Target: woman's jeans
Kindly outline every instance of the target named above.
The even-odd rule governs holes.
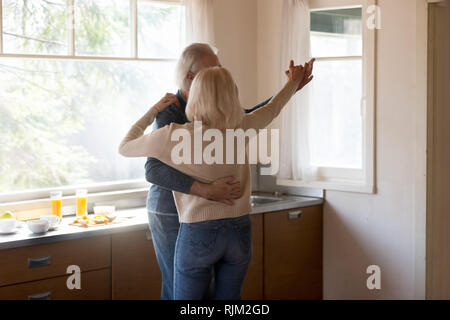
[[[251,222],[249,214],[241,217],[216,220],[194,223],[181,223],[175,248],[174,293],[174,300],[199,300],[203,298],[208,289],[212,272],[214,272],[215,286],[213,299],[240,300],[242,285],[248,269],[252,254],[252,241]]]

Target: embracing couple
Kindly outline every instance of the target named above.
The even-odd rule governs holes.
[[[246,163],[225,164],[199,162],[194,159],[195,149],[182,156],[192,161],[174,161],[173,152],[179,142],[177,133],[179,129],[187,130],[194,138],[197,124],[201,122],[202,129],[213,129],[220,133],[233,129],[264,129],[275,118],[293,95],[312,80],[313,59],[303,65],[295,66],[292,60],[286,73],[287,81],[283,88],[272,98],[250,109],[243,109],[239,101],[237,87],[230,73],[220,65],[218,57],[208,44],[194,43],[183,51],[176,68],[176,78],[179,89],[176,95],[167,94],[133,125],[119,146],[119,154],[128,157],[148,157],[145,167],[147,180],[153,184],[148,195],[147,204],[149,223],[156,255],[162,274],[162,286],[161,299],[198,300],[210,298],[235,300],[240,299],[242,287],[252,255],[251,221],[249,215],[251,211],[251,194],[250,165]],[[223,145],[223,155],[232,152],[236,155],[246,150],[230,150]],[[143,131],[154,122],[154,130],[145,136]]]

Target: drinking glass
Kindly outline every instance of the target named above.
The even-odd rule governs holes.
[[[50,198],[51,202],[52,214],[55,215],[60,218],[62,217],[62,211],[61,213],[62,205],[62,192],[60,191],[52,191],[54,192],[50,192]]]
[[[80,189],[76,190],[76,216],[79,217],[86,216],[87,214],[87,190],[85,189]]]

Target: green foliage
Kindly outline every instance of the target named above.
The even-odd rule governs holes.
[[[108,119],[111,108],[118,108],[103,101],[125,94],[140,96],[146,89],[143,84],[148,82],[149,74],[139,67],[124,67],[125,63],[93,62],[81,62],[65,60],[0,59],[0,66],[0,159],[0,192],[59,186],[92,181],[89,168],[99,160],[83,146],[71,142],[71,137],[85,130],[87,122],[94,114]],[[24,53],[66,53],[67,19],[66,0],[3,0],[4,31],[18,35],[7,40],[11,48]],[[80,0],[77,30],[77,44],[82,52],[99,54],[114,53],[118,39],[129,39],[129,10],[123,10],[120,5],[115,9],[113,4],[119,0],[110,1],[109,7],[97,5],[95,1]],[[148,16],[149,21],[156,24],[171,10],[158,10]],[[137,106],[129,106],[131,115],[136,111]]]

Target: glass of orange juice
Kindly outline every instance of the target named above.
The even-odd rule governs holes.
[[[60,218],[62,217],[62,211],[61,213],[62,205],[62,192],[60,191],[53,191],[55,192],[50,192],[50,198],[51,202],[52,214],[55,215]]]
[[[86,216],[87,214],[87,190],[85,189],[80,189],[76,190],[76,216],[79,217]]]

